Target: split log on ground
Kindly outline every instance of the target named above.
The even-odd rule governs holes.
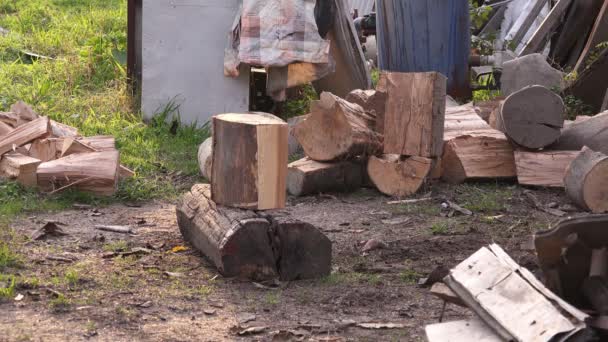
[[[213,150],[212,145],[214,140],[210,137],[203,142],[199,147],[198,152],[198,161],[201,174],[205,179],[210,180],[211,178],[212,172]]]
[[[3,176],[13,179],[15,179],[22,185],[30,187],[35,187],[37,184],[37,179],[36,170],[41,161],[37,159],[17,153],[7,153],[0,159],[0,171]]]
[[[331,265],[331,243],[320,230],[308,224],[283,217],[275,217],[268,213],[262,216],[256,212],[217,205],[211,198],[209,185],[194,185],[191,191],[183,196],[176,207],[178,224],[184,238],[213,262],[223,276],[230,277],[238,277],[256,280],[274,279],[277,275],[286,280],[320,277],[329,274]]]
[[[13,150],[13,146],[19,147],[33,141],[33,140],[45,137],[51,133],[50,120],[46,117],[41,117],[18,127],[7,135],[0,137],[0,155]]]
[[[557,142],[549,147],[554,150],[572,150],[579,151],[585,146],[589,147],[592,150],[608,154],[608,144],[606,143],[608,140],[608,111],[607,111],[582,121],[574,123],[564,130],[563,131],[561,136]]]
[[[595,152],[588,148],[584,148],[578,157],[572,161],[565,174],[564,182],[566,187],[566,192],[575,203],[582,207],[595,213],[603,213],[608,212],[608,156],[600,152]]]
[[[362,186],[364,178],[364,168],[362,164],[356,161],[320,162],[314,161],[308,158],[305,158],[288,164],[287,188],[289,193],[294,196],[301,196],[318,193],[332,192],[336,191],[341,192],[355,191]]]
[[[52,134],[54,137],[61,138],[67,137],[74,138],[78,136],[78,129],[75,128],[68,125],[67,125],[51,120],[51,126]]]
[[[330,161],[346,159],[362,155],[374,155],[382,151],[382,138],[374,131],[376,119],[374,115],[366,111],[360,106],[346,101],[328,92],[323,92],[319,101],[312,102],[310,116],[295,127],[295,136],[302,146],[307,156],[314,160],[321,161]]]
[[[40,160],[43,162],[47,162],[59,158],[63,144],[63,140],[59,138],[48,138],[46,139],[38,139],[34,141],[31,145],[29,149],[29,156]]]
[[[11,126],[1,121],[0,122],[0,137],[8,134],[13,131],[14,128]]]
[[[376,117],[376,124],[375,129],[377,133],[384,134],[384,123],[386,103],[388,96],[387,92],[376,90],[354,90],[344,99],[347,101],[359,105],[366,111],[375,113]]]
[[[393,154],[425,157],[432,158],[441,156],[443,144],[444,121],[445,117],[447,79],[439,73],[434,72],[424,73],[414,73],[382,72],[377,88],[387,92],[388,96],[385,113],[384,124],[384,154]]]
[[[557,141],[560,136],[564,121],[563,117],[565,110],[565,106],[561,97],[552,91],[542,86],[531,86],[520,90],[512,94],[506,99],[498,113],[496,124],[498,129],[503,132],[517,144],[527,148],[534,149],[543,148]]]
[[[119,151],[105,151],[99,152],[72,154],[66,157],[40,164],[37,172],[38,186],[45,191],[51,191],[61,188],[73,186],[81,190],[90,192],[101,195],[111,195],[115,193],[119,175]]]
[[[213,154],[211,184],[213,200],[219,204],[248,209],[264,210],[268,209],[283,208],[286,203],[286,186],[288,155],[288,126],[284,121],[270,114],[223,114],[213,117]]]
[[[515,161],[517,169],[518,182],[523,185],[527,185],[547,187],[564,187],[564,178],[568,166],[578,155],[579,151],[545,151],[539,152],[515,151]]]
[[[2,122],[14,128],[18,126],[19,118],[17,114],[10,112],[0,112],[0,122]]]
[[[498,97],[491,100],[475,102],[474,104],[476,113],[485,121],[488,122],[492,112],[497,109],[505,98],[503,97]],[[446,114],[447,117],[447,111]]]
[[[112,136],[92,136],[90,137],[79,138],[79,141],[88,146],[89,146],[98,151],[104,151],[115,150],[116,148],[115,138]]]
[[[95,149],[85,144],[80,141],[73,138],[67,137],[63,139],[61,149],[60,156],[63,157],[73,154],[80,153],[84,153],[97,152]]]
[[[440,176],[444,181],[455,184],[474,179],[512,178],[516,176],[512,146],[505,135],[501,132],[492,128],[476,114],[474,107],[469,104],[457,107],[446,109],[444,140],[444,151],[441,162]]]
[[[34,112],[31,106],[21,101],[19,101],[10,106],[10,112],[15,113],[19,119],[17,123],[17,127],[21,125],[34,120],[38,118],[38,114]]]
[[[379,191],[389,196],[404,197],[414,194],[421,188],[430,173],[434,163],[432,159],[421,157],[404,157],[396,155],[384,155],[380,158],[373,156],[369,159],[367,170],[370,178]]]

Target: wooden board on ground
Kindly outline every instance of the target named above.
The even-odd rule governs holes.
[[[421,157],[404,157],[396,155],[384,155],[380,157],[373,156],[369,158],[367,169],[368,174],[372,182],[380,192],[390,196],[401,197],[409,196],[416,193],[424,184],[432,169],[434,162],[432,159]]]
[[[331,242],[321,231],[312,225],[283,216],[273,214],[268,212],[262,213],[217,205],[211,198],[210,185],[197,184],[181,198],[176,207],[179,228],[186,240],[210,259],[224,277],[237,277],[255,280],[275,279],[278,275],[282,280],[294,280],[321,277],[329,274],[331,269]]]
[[[564,187],[564,177],[569,164],[578,156],[579,151],[542,151],[538,152],[520,151],[515,151],[515,162],[517,169],[518,182],[523,185],[527,185],[547,187]]]
[[[211,185],[213,200],[219,204],[236,207],[261,210],[283,208],[286,204],[286,184],[288,157],[288,126],[284,121],[270,114],[224,114],[213,117],[213,153]]]
[[[603,213],[608,212],[608,156],[600,152],[595,152],[590,149],[585,147],[579,155],[572,162],[566,171],[564,181],[567,193],[576,204],[595,213]]]
[[[380,134],[384,134],[384,122],[386,106],[388,95],[386,92],[378,90],[353,90],[345,99],[346,101],[360,105],[365,111],[374,113],[376,117],[376,121],[375,130]]]
[[[12,179],[15,179],[21,184],[28,187],[35,187],[37,184],[36,170],[41,161],[37,159],[17,153],[8,153],[0,158],[0,174],[5,177]]]
[[[473,341],[478,342],[502,342],[503,340],[489,327],[482,321],[478,319],[472,319],[465,321],[457,321],[427,325],[425,329],[428,342],[469,342]]]
[[[330,161],[350,159],[357,156],[374,155],[382,152],[382,140],[380,135],[375,132],[376,118],[374,113],[365,111],[361,106],[346,101],[330,93],[323,92],[319,101],[314,101],[311,106],[311,113],[307,119],[297,124],[294,130],[295,136],[302,146],[306,155],[310,158],[317,161]]]
[[[573,123],[563,131],[558,141],[549,147],[554,150],[563,150],[580,151],[585,145],[593,150],[607,154],[608,154],[608,144],[606,143],[608,140],[608,111],[594,116],[588,119]]]
[[[47,137],[51,133],[50,120],[46,117],[40,117],[40,118],[33,120],[18,127],[7,135],[0,137],[0,155],[12,151],[13,147],[18,147],[26,144],[36,139]]]
[[[447,79],[439,73],[434,72],[424,73],[414,73],[382,72],[377,89],[387,92],[388,96],[385,113],[384,124],[384,153],[432,158],[441,156],[443,144],[443,137],[446,102]]]
[[[302,196],[311,194],[331,192],[346,192],[355,191],[363,185],[365,169],[362,162],[355,161],[323,162],[314,161],[308,158],[305,158],[288,164],[287,188],[289,193],[294,196]]]
[[[56,191],[59,189],[71,187],[101,195],[114,195],[118,183],[119,171],[119,151],[105,151],[103,152],[80,153],[72,155],[40,164],[37,172],[38,186],[45,191]]]
[[[561,130],[564,122],[563,115],[565,111],[565,106],[561,97],[545,87],[536,85],[524,88],[510,95],[505,101],[497,112],[496,124],[496,128],[503,132],[516,143],[521,146],[532,149],[538,149],[543,148],[555,142],[560,136]]]

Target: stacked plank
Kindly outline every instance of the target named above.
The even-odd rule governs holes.
[[[11,112],[0,113],[0,175],[5,178],[14,179],[25,186],[39,188],[44,191],[53,193],[70,188],[74,188],[100,195],[112,195],[116,190],[119,178],[133,175],[132,171],[120,165],[120,155],[115,146],[115,140],[112,136],[84,137],[80,136],[77,129],[36,114],[29,105],[19,102],[11,107]]]

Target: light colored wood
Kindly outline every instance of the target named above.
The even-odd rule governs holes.
[[[40,160],[17,153],[7,153],[0,159],[0,171],[2,175],[8,178],[17,180],[22,185],[30,187],[35,187],[37,184],[37,180],[36,171],[38,166],[41,162]]]
[[[444,280],[447,284],[458,296],[464,300],[475,313],[503,339],[519,341],[548,341],[559,334],[577,332],[585,327],[584,322],[568,315],[570,307],[563,305],[563,301],[555,301],[554,296],[535,279],[531,279],[528,271],[520,267],[497,246],[493,245],[488,248],[484,247],[450,271],[449,275]],[[573,313],[579,316],[580,310]]]
[[[527,185],[547,187],[553,187],[564,188],[564,177],[569,164],[578,156],[579,152],[575,151],[545,151],[539,152],[515,151],[515,162],[517,169],[518,182],[523,185]]]
[[[476,113],[485,121],[488,122],[492,112],[497,109],[505,98],[503,97],[498,97],[491,100],[475,102],[474,104]],[[447,111],[446,114],[447,117]]]
[[[306,155],[315,161],[331,161],[348,159],[363,155],[373,155],[382,152],[382,143],[381,136],[374,131],[376,120],[374,113],[365,111],[361,106],[348,102],[328,92],[323,92],[319,101],[312,102],[311,113],[306,119],[295,126],[294,131],[295,136],[302,146]]]
[[[52,135],[57,138],[62,138],[67,137],[74,138],[79,136],[78,131],[78,129],[58,122],[53,120],[51,120],[51,125]]]
[[[365,111],[374,113],[376,117],[376,121],[375,130],[380,134],[384,134],[384,125],[386,105],[388,95],[386,92],[378,90],[353,90],[345,99],[346,101],[360,105]]]
[[[93,148],[84,144],[80,141],[73,138],[67,137],[63,139],[60,155],[60,157],[64,157],[73,154],[77,153],[81,153],[98,152]]]
[[[386,104],[384,128],[384,153],[432,158],[441,156],[443,144],[443,137],[446,103],[447,78],[439,73],[434,72],[426,73],[412,73],[382,72],[377,89],[387,92],[388,96]]]
[[[380,192],[390,196],[401,197],[409,196],[416,193],[423,185],[430,173],[433,166],[433,160],[428,158],[420,157],[401,157],[397,155],[383,155],[381,158],[373,156],[369,158],[367,170],[370,179]]]
[[[74,186],[81,190],[91,192],[100,195],[112,195],[115,193],[119,175],[119,151],[105,151],[101,152],[82,153],[74,154],[55,160],[43,163],[38,166],[37,176],[38,180],[38,186],[45,191],[51,191],[79,181],[85,178],[92,178],[88,181],[80,183]]]
[[[608,111],[607,111],[587,119],[572,124],[561,132],[562,133],[558,141],[549,147],[551,150],[565,150],[580,151],[585,145],[593,150],[607,154],[608,154],[608,144],[605,142],[608,141]]]
[[[40,160],[44,162],[50,161],[59,158],[63,144],[63,139],[57,138],[48,138],[46,139],[38,139],[34,141],[31,145],[29,149],[29,156]]]
[[[18,147],[26,144],[36,139],[47,137],[51,133],[50,126],[50,120],[46,117],[41,117],[18,127],[7,135],[0,137],[0,155],[8,152],[12,150],[14,146]]]
[[[549,13],[533,35],[528,41],[518,56],[522,56],[542,51],[549,39],[561,22],[562,19],[572,1],[573,0],[559,0]]]
[[[600,152],[595,152],[590,149],[585,147],[577,157],[572,162],[565,173],[564,181],[567,193],[572,200],[578,205],[595,213],[603,213],[608,212],[608,156]]]
[[[360,188],[364,180],[364,167],[361,163],[354,161],[326,162],[317,162],[307,158],[303,158],[288,165],[287,189],[290,194],[294,196],[301,196],[318,193],[335,192],[333,191],[342,192],[354,191]]]
[[[8,112],[0,112],[0,122],[2,122],[13,128],[17,127],[18,126],[19,118],[16,113]]]
[[[425,328],[426,335],[428,342],[503,342],[503,340],[489,327],[480,320],[475,318],[467,321],[457,321],[427,325]]]
[[[516,32],[509,41],[510,46],[518,47],[520,43],[528,32],[530,28],[535,21],[538,17],[543,8],[545,8],[547,4],[547,0],[535,0],[527,3],[529,4],[523,9],[523,13],[515,22],[509,32]]]
[[[119,168],[119,175],[120,179],[125,179],[134,177],[136,173],[132,170],[126,167],[127,166],[120,165]]]
[[[21,101],[19,101],[10,106],[10,112],[15,113],[19,119],[16,126],[20,126],[26,123],[34,120],[38,118],[38,114],[33,110],[31,106]]]
[[[203,142],[199,147],[198,152],[198,161],[201,174],[205,179],[210,180],[212,173],[213,151],[213,139],[210,137]]]
[[[602,6],[595,21],[594,25],[588,37],[587,42],[573,70],[574,71],[579,72],[586,67],[586,63],[590,53],[595,49],[598,44],[608,41],[608,1],[604,1]]]
[[[79,138],[80,142],[93,148],[98,151],[107,151],[116,149],[116,144],[114,136],[92,136],[88,137]]]
[[[286,203],[286,184],[288,157],[288,125],[282,120],[270,114],[255,113],[257,114],[224,114],[213,117],[213,153],[211,185],[213,200],[219,204],[236,207],[261,210],[283,208]]]
[[[14,128],[2,121],[0,121],[0,137],[4,136],[8,134],[14,130]]]

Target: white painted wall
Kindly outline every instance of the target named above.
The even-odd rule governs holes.
[[[229,112],[246,112],[249,108],[249,72],[242,72],[238,79],[224,77],[223,72],[224,51],[228,37],[240,0],[143,0],[142,65],[142,108],[145,118],[149,119],[162,107],[174,98],[181,106],[179,110],[182,122],[203,124],[214,115]]]

